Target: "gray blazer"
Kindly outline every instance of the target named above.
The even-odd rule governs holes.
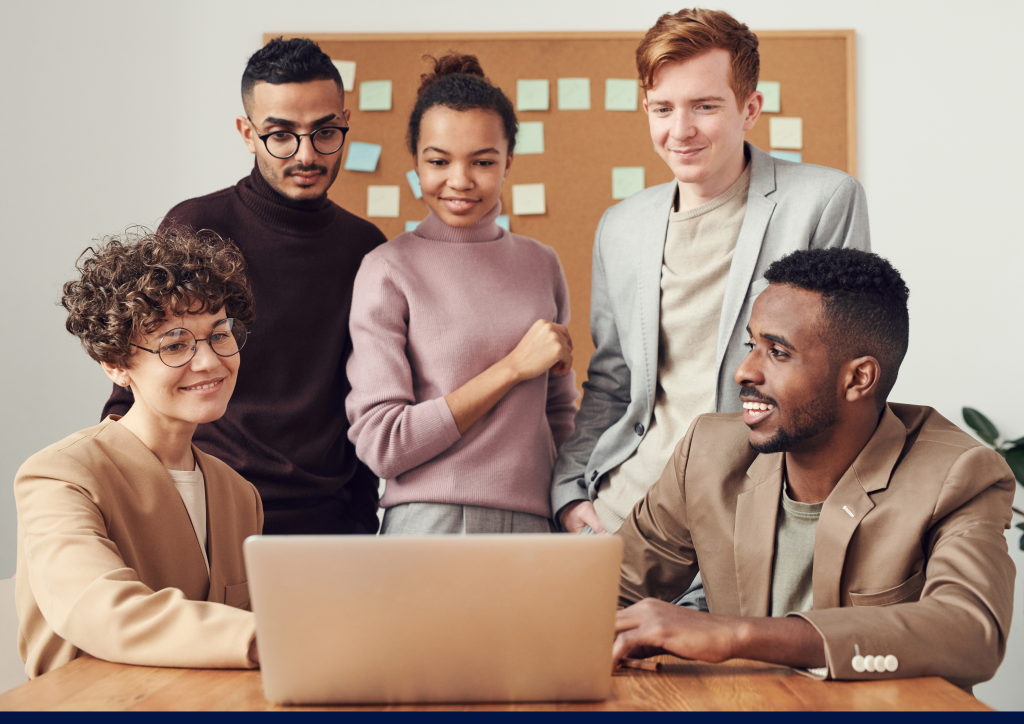
[[[642,191],[606,210],[598,227],[593,250],[591,332],[596,350],[590,361],[574,435],[560,448],[553,475],[552,505],[556,520],[561,509],[573,501],[594,499],[598,479],[628,458],[636,449],[650,423],[656,392],[662,262],[675,181]],[[746,143],[751,166],[751,178],[745,214],[728,277],[716,345],[717,387],[716,412],[729,412],[741,410],[734,373],[745,355],[746,327],[755,297],[768,285],[762,275],[774,260],[799,249],[837,247],[870,248],[866,199],[862,186],[849,175],[834,169],[779,160]]]

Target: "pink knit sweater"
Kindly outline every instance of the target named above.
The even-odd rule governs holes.
[[[386,507],[409,502],[457,503],[526,512],[550,517],[550,480],[557,449],[573,432],[576,394],[573,372],[557,378],[549,373],[519,384],[461,437],[444,397],[510,353],[536,320],[545,319],[567,324],[570,312],[567,286],[556,252],[537,241],[508,233],[496,224],[500,203],[477,224],[464,230],[450,227],[433,213],[413,232],[402,234],[365,256],[356,278],[350,321],[353,350],[346,369],[352,389],[346,400],[350,440],[355,444],[358,457],[388,482],[381,504]]]

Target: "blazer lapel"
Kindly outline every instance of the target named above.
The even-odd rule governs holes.
[[[664,193],[653,194],[650,204],[641,211],[639,232],[635,238],[642,241],[643,245],[636,254],[637,266],[636,279],[637,279],[640,315],[640,331],[644,353],[646,376],[647,410],[653,410],[656,390],[661,294],[661,274],[670,213],[676,189],[676,182],[664,184]]]
[[[886,488],[904,447],[907,430],[887,405],[881,420],[873,435],[823,504],[816,530],[813,569],[813,609],[838,608],[842,605],[841,582],[847,549],[854,533],[863,519],[874,506],[870,493]]]
[[[776,205],[768,196],[776,190],[774,162],[771,157],[748,143],[746,147],[750,151],[751,178],[745,213],[729,272],[721,314],[716,355],[716,369],[720,369],[749,288],[760,255],[763,240]]]
[[[739,603],[739,616],[768,616],[777,513],[782,489],[783,454],[758,455],[748,469],[746,483],[748,488],[737,496],[734,537],[734,563],[736,572]]]
[[[192,444],[192,451],[204,476],[205,486],[207,527],[207,557],[210,567],[210,587],[207,600],[219,603],[224,603],[224,585],[214,585],[215,576],[219,583],[220,572],[218,562],[220,558],[218,554],[221,545],[229,545],[230,541],[221,540],[223,526],[217,525],[214,521],[227,504],[223,497],[223,486],[218,484],[216,474],[206,462],[206,456]]]

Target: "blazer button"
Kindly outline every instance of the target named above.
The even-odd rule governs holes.
[[[898,662],[897,658],[893,655],[887,655],[884,659],[885,670],[889,672],[895,672],[898,668]]]
[[[865,657],[858,655],[853,657],[851,663],[852,667],[857,673],[861,673],[865,671]]]
[[[598,475],[598,470],[597,472],[596,470],[592,472],[591,481],[595,481],[597,479]]]
[[[644,426],[640,423],[637,423],[634,428],[634,432],[635,431],[637,435],[642,436],[643,435],[645,430]]]
[[[880,673],[886,671],[886,658],[880,655],[874,656],[874,663],[875,671]]]
[[[865,671],[870,672],[876,672],[875,663],[875,657],[870,655],[864,657],[864,663]]]

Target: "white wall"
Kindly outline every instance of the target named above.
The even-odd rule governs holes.
[[[111,386],[63,327],[64,315],[56,303],[76,257],[94,237],[137,223],[153,225],[175,202],[230,185],[250,170],[251,160],[234,131],[240,73],[265,32],[386,32],[646,29],[661,12],[679,9],[669,1],[520,0],[516,3],[441,5],[415,0],[380,0],[374,3],[331,0],[232,0],[11,2],[0,4],[3,130],[0,136],[3,339],[0,382],[6,417],[0,461],[0,480],[11,481],[20,463],[38,449],[96,421]],[[1024,105],[1017,83],[1024,3],[886,0],[727,0],[721,6],[756,29],[855,28],[858,33],[858,106],[861,179],[868,193],[875,250],[893,261],[911,286],[912,344],[893,399],[932,405],[957,423],[964,404],[981,408],[1008,436],[1024,436],[1022,408],[997,389],[1018,382],[1024,345],[1021,333],[1022,224],[1015,210],[1024,155],[1020,126]],[[1000,707],[1024,708],[1024,690],[1016,684],[1024,666],[1024,636],[1018,623],[1009,657],[996,682],[978,689],[982,699]],[[9,487],[0,496],[0,578],[14,571],[16,515]]]

